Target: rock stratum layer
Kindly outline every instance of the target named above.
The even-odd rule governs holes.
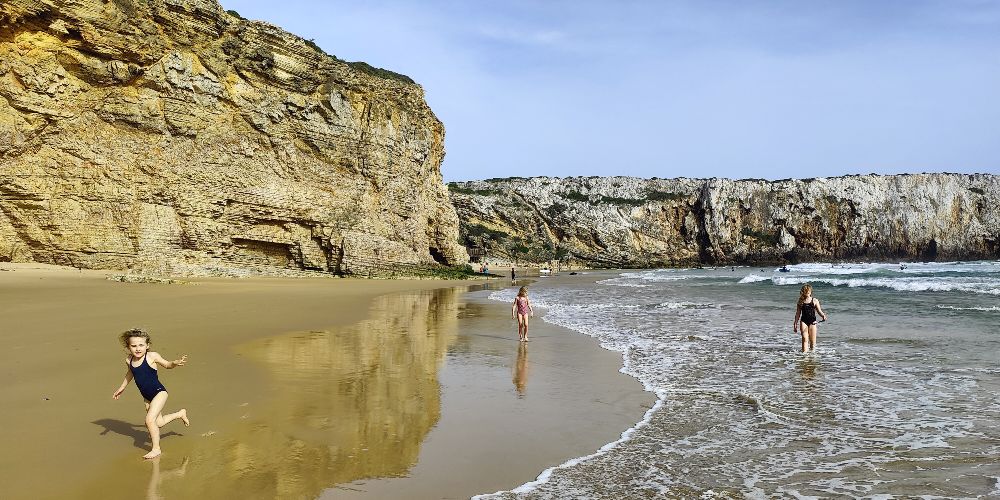
[[[344,271],[354,257],[414,263],[463,263],[469,258],[458,241],[458,222],[441,178],[444,127],[425,103],[422,89],[407,78],[357,63],[346,63],[322,52],[311,43],[265,23],[244,20],[212,0],[4,0],[0,5],[0,260],[47,262],[93,268],[154,268],[185,272],[220,267]]]
[[[885,176],[874,175],[778,181],[710,179],[642,179],[623,177],[496,179],[448,184],[452,199],[462,222],[462,238],[468,246],[491,257],[526,262],[561,261],[565,263],[599,267],[649,267],[700,264],[767,264],[806,261],[866,260],[959,260],[1000,258],[1000,175],[921,174]]]

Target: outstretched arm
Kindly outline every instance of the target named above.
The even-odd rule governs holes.
[[[124,379],[122,383],[119,388],[115,391],[113,395],[113,399],[117,400],[129,383],[133,378],[131,370],[126,366],[126,371]]]
[[[793,322],[793,330],[794,332],[798,332],[800,323],[801,309],[801,304],[797,304],[795,316]]]
[[[820,304],[819,300],[815,299],[814,300],[814,301],[816,305],[817,312],[822,316],[824,322],[825,321],[827,320],[827,316],[823,311],[820,305]]]
[[[170,369],[174,368],[178,366],[182,366],[186,364],[186,360],[187,356],[183,355],[180,359],[169,361],[163,358],[162,356],[155,352],[150,353],[150,357],[152,361],[165,368]]]

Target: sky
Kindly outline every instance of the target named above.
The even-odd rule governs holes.
[[[1000,173],[1000,0],[831,0],[825,1],[675,0],[369,0],[222,0],[222,6],[250,19],[263,20],[316,43],[328,53],[349,61],[362,61],[409,76],[424,88],[427,102],[446,127],[444,181],[517,176],[567,176],[710,177],[778,179],[925,172]]]

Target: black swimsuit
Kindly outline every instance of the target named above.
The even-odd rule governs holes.
[[[166,392],[165,388],[159,380],[157,370],[151,367],[146,360],[144,355],[142,363],[138,366],[133,366],[131,355],[128,363],[136,385],[144,399],[151,402],[155,396],[160,392]]]
[[[815,325],[817,323],[816,310],[814,302],[814,299],[810,299],[810,302],[801,304],[801,322],[809,326]]]

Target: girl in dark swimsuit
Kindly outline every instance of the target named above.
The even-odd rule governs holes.
[[[133,329],[122,333],[120,339],[129,355],[125,360],[127,367],[124,380],[120,386],[113,394],[113,398],[117,400],[130,381],[134,380],[145,402],[146,412],[145,423],[151,438],[151,450],[143,458],[150,459],[161,455],[159,428],[176,419],[181,419],[187,427],[190,423],[185,409],[166,415],[161,414],[169,394],[158,378],[157,366],[169,369],[186,364],[186,354],[177,360],[169,361],[163,358],[159,353],[148,351],[151,341],[148,333],[139,329]]]
[[[802,352],[806,352],[810,350],[815,350],[817,333],[817,313],[821,316],[824,322],[827,320],[827,315],[822,311],[819,300],[811,296],[812,288],[810,284],[805,284],[801,288],[796,310],[795,317],[793,321],[793,331],[797,332],[801,331],[802,345]]]

